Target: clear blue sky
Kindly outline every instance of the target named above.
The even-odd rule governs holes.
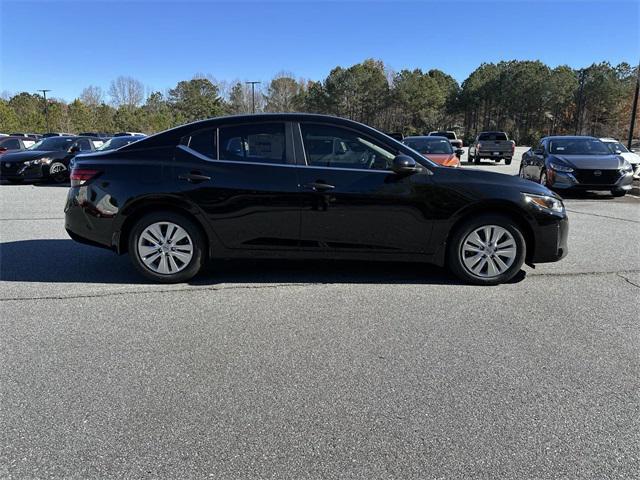
[[[508,1],[490,2],[434,1],[412,2],[396,1],[246,2],[148,0],[131,2],[42,0],[33,1],[0,0],[0,91],[16,92],[50,88],[54,96],[72,100],[89,84],[98,85],[106,91],[111,80],[120,75],[133,76],[152,89],[163,90],[198,73],[210,74],[219,79],[267,80],[283,69],[298,77],[321,79],[336,65],[348,66],[370,57],[382,60],[393,69],[412,68],[438,68],[452,75],[460,82],[481,63],[512,59],[539,59],[552,66],[563,64],[578,67],[605,60],[615,64],[625,61],[636,65],[640,56],[640,1]]]

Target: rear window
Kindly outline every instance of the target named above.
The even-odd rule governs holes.
[[[483,133],[479,135],[479,140],[491,140],[504,141],[508,140],[506,133],[502,132],[486,132],[488,133]]]
[[[452,132],[440,131],[442,132],[434,132],[430,133],[430,136],[439,136],[444,137],[450,140],[455,140],[456,138],[455,134]]]

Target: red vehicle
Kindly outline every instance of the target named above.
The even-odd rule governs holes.
[[[455,149],[447,137],[431,136],[412,136],[404,138],[403,143],[434,162],[443,166],[456,167],[460,167],[460,157],[464,151],[461,148]]]
[[[0,137],[0,155],[7,153],[21,151],[26,149],[35,144],[37,140],[33,138],[20,136],[7,136],[3,137]]]

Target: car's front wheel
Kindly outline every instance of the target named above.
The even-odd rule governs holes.
[[[500,215],[484,215],[479,217],[471,219],[458,228],[453,234],[448,246],[448,266],[455,275],[466,282],[481,285],[494,285],[506,282],[513,278],[520,270],[526,257],[526,245],[522,232],[516,223],[508,217]]]
[[[612,196],[617,197],[622,197],[626,195],[627,191],[622,189],[612,189],[611,192]]]
[[[53,162],[49,168],[49,175],[52,180],[56,183],[63,183],[69,179],[69,173],[67,167],[61,162]]]
[[[128,249],[133,263],[137,270],[150,280],[163,283],[175,283],[187,281],[196,275],[202,268],[205,258],[205,242],[201,230],[191,221],[181,215],[171,212],[156,212],[144,216],[138,220],[131,231],[128,241]]]

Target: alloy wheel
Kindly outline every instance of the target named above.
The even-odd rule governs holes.
[[[173,222],[156,222],[145,228],[139,237],[137,245],[138,255],[144,265],[152,272],[164,275],[171,275],[179,272],[186,268],[193,258],[194,248],[192,240],[186,230]]]
[[[49,173],[52,178],[58,183],[62,182],[66,180],[67,169],[65,165],[59,162],[55,162],[50,166]]]
[[[506,229],[497,225],[485,225],[477,228],[467,235],[462,244],[460,252],[462,263],[469,272],[476,276],[484,278],[493,278],[505,273],[515,262],[517,255],[517,245],[513,235]]]

